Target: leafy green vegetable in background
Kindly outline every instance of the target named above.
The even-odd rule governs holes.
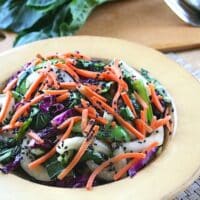
[[[95,8],[99,5],[110,0],[17,0],[9,0],[5,1],[0,1],[0,29],[4,29],[13,31],[19,33],[15,41],[14,45],[17,46],[30,42],[51,37],[55,37],[71,35],[75,33],[86,21],[88,17]]]

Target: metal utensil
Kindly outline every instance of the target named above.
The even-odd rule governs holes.
[[[185,22],[191,25],[196,26],[200,26],[200,13],[199,8],[200,10],[199,4],[200,6],[200,1],[198,0],[164,0],[166,4],[170,7],[175,14]]]

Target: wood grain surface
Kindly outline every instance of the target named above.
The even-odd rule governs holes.
[[[99,7],[93,12],[84,26],[78,31],[77,35],[91,35],[113,37],[124,39],[141,43],[148,46],[155,48],[164,52],[184,50],[194,48],[200,47],[200,28],[198,28],[187,25],[178,18],[168,7],[163,0],[153,0],[149,1],[145,0],[120,0],[108,3],[107,3]],[[6,33],[7,39],[0,41],[0,52],[4,51],[12,47],[12,45],[15,35],[16,34]]]

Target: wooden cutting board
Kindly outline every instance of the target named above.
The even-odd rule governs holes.
[[[81,29],[77,34],[80,35],[92,35],[114,37],[138,42],[157,49],[165,52],[170,51],[174,51],[183,50],[200,47],[200,28],[193,27],[186,24],[179,19],[168,7],[162,0],[120,0],[108,3],[107,3],[97,8],[92,14],[89,18],[86,24]],[[7,39],[0,43],[0,51],[10,48],[15,35],[13,34],[7,34]]]

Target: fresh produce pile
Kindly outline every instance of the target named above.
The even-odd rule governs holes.
[[[90,190],[93,185],[98,185],[114,181],[128,176],[132,177],[158,154],[163,147],[167,133],[164,129],[173,132],[173,109],[169,95],[159,82],[151,77],[147,71],[143,69],[139,72],[127,65],[124,61],[116,59],[112,61],[93,59],[78,52],[72,53],[58,54],[46,57],[39,55],[31,62],[27,63],[22,69],[8,80],[0,96],[0,162],[3,166],[0,169],[4,173],[8,173],[21,168],[35,181],[45,184],[63,187],[85,187]]]
[[[110,0],[16,0],[0,0],[0,29],[9,30],[18,33],[18,35],[13,46],[17,46],[34,41],[53,37],[66,36],[74,34],[86,21],[91,12],[99,5]]]

